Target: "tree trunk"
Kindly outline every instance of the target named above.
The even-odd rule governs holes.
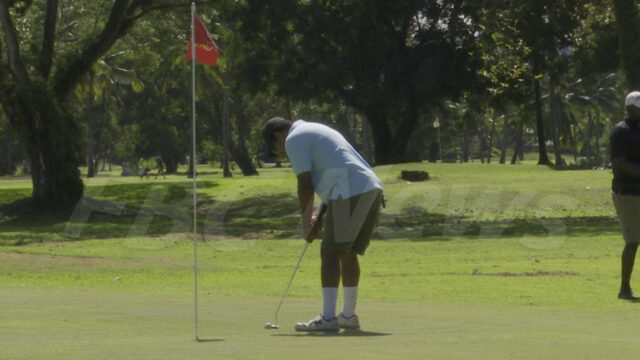
[[[518,126],[515,137],[515,141],[514,152],[512,157],[511,164],[517,164],[517,162],[521,155],[523,151],[523,138],[524,122],[521,121],[518,125]]]
[[[189,166],[187,172],[187,177],[192,179],[195,173],[195,169],[194,164],[193,157],[191,154],[189,157]]]
[[[570,121],[569,132],[570,140],[574,156],[574,161],[577,166],[578,163],[579,151],[577,143],[576,135],[576,131],[573,130],[577,127],[572,124],[577,124],[573,112],[569,112]]]
[[[490,131],[488,147],[487,162],[488,164],[491,163],[492,152],[494,136],[495,136],[495,124],[497,120],[498,119],[494,119],[492,122],[491,130]]]
[[[0,168],[0,175],[11,175],[14,173],[13,164],[13,138],[12,129],[10,123],[7,123],[7,127],[5,128],[4,139],[4,143],[3,143],[5,151],[4,168]]]
[[[93,142],[94,149],[93,152],[95,164],[94,163],[95,169],[94,176],[98,175],[99,171],[104,171],[105,169],[104,162],[101,170],[99,170],[99,164],[100,160],[104,158],[104,150],[102,146],[102,135],[105,128],[108,122],[107,118],[108,106],[108,99],[107,92],[103,89],[102,93],[100,120],[98,123],[94,123]]]
[[[469,151],[472,137],[470,136],[469,131],[466,131],[462,138],[460,143],[461,147],[461,163],[465,163],[469,162],[470,154],[469,156]]]
[[[250,155],[246,147],[246,135],[250,133],[250,127],[248,123],[247,118],[241,110],[236,112],[236,124],[238,135],[238,143],[235,151],[232,151],[233,157],[240,168],[244,176],[252,176],[259,175],[254,165]],[[240,102],[239,100],[240,108],[243,108],[241,100]]]
[[[40,207],[58,209],[69,209],[73,208],[82,195],[84,189],[79,170],[81,149],[81,132],[75,120],[59,106],[53,103],[55,98],[44,89],[34,86],[30,89],[21,89],[15,97],[8,99],[3,96],[7,115],[23,140],[30,162],[33,187],[33,193],[32,197],[35,205]]]
[[[503,117],[504,115],[504,118],[502,136],[501,151],[499,163],[502,164],[506,164],[507,143],[508,145],[509,129],[508,114],[505,110]]]
[[[177,172],[178,164],[178,160],[174,154],[170,152],[169,154],[162,154],[161,157],[165,164],[165,172],[168,174],[176,174]]]
[[[596,116],[594,125],[595,141],[595,153],[594,151],[595,161],[596,161],[598,165],[600,165],[602,161],[600,151],[600,133],[601,135],[600,128],[600,109],[596,107],[596,112],[595,116]]]
[[[407,151],[409,140],[416,126],[418,118],[417,101],[415,97],[413,88],[410,87],[406,102],[406,110],[403,114],[402,120],[392,139],[391,148],[391,161],[394,163],[406,162],[408,160],[417,160],[415,159],[408,159]]]
[[[230,148],[229,146],[231,135],[230,119],[229,108],[229,100],[228,87],[230,86],[229,75],[229,66],[228,64],[224,74],[224,83],[223,106],[223,177],[227,178],[233,176],[229,168],[230,164],[229,152]]]
[[[87,159],[88,165],[87,177],[90,178],[95,177],[96,173],[96,164],[94,163],[95,155],[95,141],[94,137],[95,131],[94,106],[94,95],[93,86],[94,74],[92,70],[89,74],[89,100],[87,113],[88,117],[88,144],[89,146]]]
[[[592,114],[590,110],[587,115],[588,122],[587,125],[587,131],[585,143],[583,147],[583,148],[586,152],[587,159],[590,163],[592,160],[592,153],[591,140],[594,133],[593,130],[593,123]]]
[[[559,100],[557,97],[555,80],[554,82],[553,76],[550,82],[550,94],[549,98],[551,121],[552,126],[553,146],[555,158],[555,167],[561,167],[565,165],[564,161],[561,154],[561,147],[559,133],[560,111],[559,104]]]
[[[240,168],[244,176],[252,176],[259,175],[245,147],[240,145],[236,146],[233,142],[230,142],[230,151],[235,161]]]
[[[391,155],[392,147],[391,132],[386,117],[377,109],[373,109],[365,113],[366,117],[370,124],[373,137],[375,165],[384,165],[393,163]]]
[[[374,150],[372,138],[371,133],[372,135],[371,126],[367,117],[363,114],[357,116],[357,118],[361,128],[362,140],[362,149],[361,154],[365,160],[372,164],[375,162],[374,154]]]
[[[542,110],[542,104],[541,95],[540,82],[536,75],[537,74],[535,71],[536,67],[534,64],[534,92],[535,100],[536,122],[538,143],[539,155],[538,165],[545,165],[550,166],[552,165],[548,157],[546,150],[545,138],[544,131],[544,124]]]

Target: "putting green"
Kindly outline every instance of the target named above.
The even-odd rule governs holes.
[[[261,359],[325,359],[348,353],[353,359],[614,359],[633,358],[640,343],[636,330],[640,316],[637,312],[572,310],[519,306],[425,304],[412,302],[372,302],[362,299],[358,309],[363,327],[361,331],[311,335],[295,332],[292,327],[295,322],[313,317],[319,310],[319,300],[287,298],[280,312],[280,330],[264,330],[265,321],[272,321],[279,298],[224,297],[203,295],[200,302],[200,342],[194,341],[193,303],[189,296],[153,294],[135,294],[113,291],[86,291],[75,289],[0,288],[0,344],[3,359]],[[627,303],[630,309],[640,304]]]

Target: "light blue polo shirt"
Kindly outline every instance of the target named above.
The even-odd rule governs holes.
[[[383,189],[381,182],[369,165],[344,137],[337,131],[323,124],[298,120],[293,123],[286,139],[285,148],[293,170],[296,175],[306,172],[310,172],[314,190],[324,202],[341,198],[345,199],[376,189]]]

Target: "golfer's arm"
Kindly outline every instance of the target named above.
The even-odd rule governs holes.
[[[305,172],[297,175],[298,187],[298,196],[301,213],[302,224],[306,227],[310,222],[313,210],[314,194],[314,190],[312,185],[311,176],[310,172]]]
[[[635,177],[640,178],[640,167],[637,166],[628,161],[623,157],[617,157],[612,160],[612,165],[615,171],[621,173],[631,176]]]

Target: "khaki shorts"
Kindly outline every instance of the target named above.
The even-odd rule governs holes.
[[[623,237],[626,243],[640,243],[640,196],[628,195],[623,195],[612,193],[613,201],[621,227]]]
[[[338,199],[329,201],[324,221],[324,234],[322,243],[322,247],[328,247],[346,251],[351,251],[363,255],[368,247],[372,233],[376,225],[382,199],[382,190],[374,190],[346,199]]]

